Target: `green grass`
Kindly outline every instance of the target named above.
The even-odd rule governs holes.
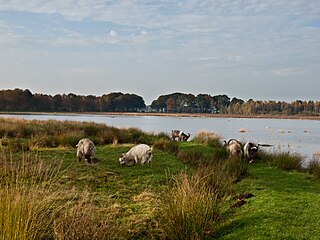
[[[176,157],[167,153],[155,149],[151,167],[138,165],[133,167],[128,167],[120,165],[118,160],[121,152],[127,151],[134,145],[107,145],[105,146],[97,146],[97,154],[93,164],[89,165],[84,162],[77,163],[75,149],[39,149],[39,153],[46,162],[58,161],[57,155],[62,157],[63,161],[61,172],[61,176],[58,182],[66,188],[80,193],[85,191],[89,193],[89,197],[96,207],[106,203],[117,211],[117,221],[126,227],[126,239],[138,239],[151,238],[155,236],[159,238],[162,234],[159,224],[159,210],[161,203],[169,186],[173,185],[173,181],[172,176],[178,173],[188,171],[185,165],[180,162]]]
[[[250,175],[237,184],[237,189],[238,193],[250,192],[255,196],[249,199],[246,204],[241,207],[234,210],[227,209],[225,213],[227,218],[219,230],[217,236],[218,239],[320,239],[320,206],[319,202],[320,192],[320,183],[304,173],[293,171],[287,172],[274,167],[270,167],[265,164],[257,164],[250,165]],[[230,204],[235,202],[230,200]]]

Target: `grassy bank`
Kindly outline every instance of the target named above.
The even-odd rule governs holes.
[[[221,225],[217,238],[222,239],[320,239],[320,221],[319,217],[320,211],[319,206],[320,186],[320,182],[315,180],[314,177],[295,171],[286,171],[260,163],[250,166],[250,175],[237,184],[237,192],[243,193],[248,191],[255,196],[245,201],[248,203],[234,211],[228,211],[225,222]]]
[[[220,142],[219,136],[211,133],[199,133],[192,142],[179,143],[170,141],[165,133],[157,135],[145,133],[137,129],[122,129],[110,128],[102,124],[89,123],[49,121],[34,121],[2,119],[0,123],[1,131],[0,183],[2,187],[0,193],[0,239],[217,239],[319,239],[320,235],[319,204],[320,182],[312,172],[317,172],[315,165],[309,171],[301,169],[299,156],[282,154],[273,155],[261,152],[254,164],[248,164],[237,159],[230,159]],[[140,141],[154,146],[154,156],[151,168],[144,166],[123,167],[118,162],[119,155]],[[94,140],[97,145],[97,153],[93,164],[77,163],[75,144],[83,136],[88,136]]]

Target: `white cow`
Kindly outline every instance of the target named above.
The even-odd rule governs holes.
[[[145,144],[140,144],[133,147],[126,153],[122,153],[120,156],[119,161],[121,165],[131,166],[139,163],[142,165],[147,162],[149,166],[150,166],[153,155],[152,153],[153,149],[153,148]]]
[[[88,163],[92,163],[94,156],[96,152],[96,148],[94,143],[90,140],[88,138],[84,138],[80,140],[76,146],[77,150],[77,159],[80,163],[82,157],[84,157],[87,161]]]

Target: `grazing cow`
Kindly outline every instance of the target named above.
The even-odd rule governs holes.
[[[259,148],[259,144],[257,145],[255,145],[255,144],[251,142],[247,142],[244,146],[244,155],[249,161],[249,163],[251,163],[257,152]]]
[[[153,156],[152,152],[153,150],[153,148],[145,144],[140,144],[133,147],[126,153],[122,153],[120,156],[119,161],[121,165],[131,166],[139,163],[142,165],[147,162],[150,168],[151,161]]]
[[[79,140],[78,144],[76,145],[77,151],[77,159],[79,163],[80,161],[83,156],[88,163],[92,163],[96,150],[96,148],[93,142],[87,138],[82,138],[84,139]]]
[[[230,157],[234,157],[241,158],[243,153],[242,149],[241,144],[238,140],[234,139],[230,139],[227,143],[227,141],[224,141],[224,145],[225,145]]]
[[[191,136],[190,133],[187,134],[179,130],[172,130],[171,132],[171,136],[172,140],[174,140],[178,139],[178,141],[187,141],[190,137]]]

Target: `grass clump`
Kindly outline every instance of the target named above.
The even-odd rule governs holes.
[[[156,140],[153,145],[156,148],[162,151],[172,154],[177,154],[179,151],[179,146],[178,142],[167,139],[168,138],[161,138]]]
[[[296,170],[300,172],[303,168],[304,159],[303,156],[298,153],[282,152],[278,153],[271,153],[265,154],[265,160],[270,166],[274,166],[286,171]]]
[[[249,174],[248,162],[244,159],[240,159],[235,157],[231,157],[226,159],[223,164],[223,172],[229,176],[232,180],[232,182],[236,183]]]
[[[207,159],[205,155],[202,150],[195,148],[191,148],[193,149],[185,150],[180,150],[177,155],[178,159],[182,162],[194,168],[196,168],[200,166],[205,164]]]
[[[313,154],[313,156],[309,163],[307,167],[308,173],[313,175],[318,179],[320,179],[320,155],[318,152],[317,154]]]
[[[195,136],[192,141],[196,143],[198,143],[208,145],[212,147],[221,147],[222,145],[221,140],[221,136],[215,133],[206,131],[199,131]]]
[[[163,231],[165,235],[165,239],[206,239],[211,236],[214,231],[216,225],[219,218],[219,206],[220,200],[218,196],[219,189],[212,185],[210,180],[212,180],[211,176],[208,171],[198,170],[191,177],[183,173],[175,177],[175,185],[169,192],[166,197],[165,205],[163,207],[163,220],[164,224]]]
[[[54,239],[61,240],[92,239],[92,240],[109,239],[126,239],[125,236],[126,232],[124,228],[119,225],[116,221],[119,213],[113,207],[106,205],[102,205],[96,206],[89,197],[89,193],[82,193],[78,200],[74,202],[72,201],[62,207],[55,216],[52,228]]]
[[[17,163],[13,158],[13,154],[6,154],[2,148],[0,168],[1,175],[0,204],[0,239],[45,239],[51,236],[50,226],[52,221],[51,214],[55,204],[53,199],[62,193],[59,191],[51,191],[55,178],[59,172],[59,166],[45,166],[43,162],[33,155],[27,154],[22,154],[22,158]]]

